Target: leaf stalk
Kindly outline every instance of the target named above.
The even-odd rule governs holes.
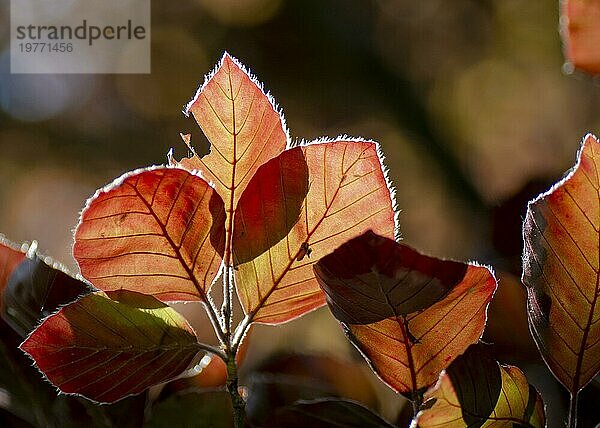
[[[232,349],[233,345],[231,341],[231,329],[233,317],[232,304],[233,283],[232,278],[232,269],[227,262],[224,267],[223,278],[223,303],[221,311],[222,318],[224,325],[224,330],[225,342],[227,349]]]
[[[577,414],[578,400],[579,392],[573,392],[575,393],[571,393],[567,427],[570,428],[575,428],[577,425]]]

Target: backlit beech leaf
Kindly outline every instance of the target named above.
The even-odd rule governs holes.
[[[83,276],[103,291],[130,290],[152,295],[162,301],[206,300],[206,295],[220,267],[224,248],[224,229],[225,213],[222,199],[207,182],[183,169],[175,168],[155,168],[124,175],[106,188],[99,191],[88,202],[75,233],[74,255],[78,262]]]
[[[600,0],[565,0],[561,2],[561,31],[563,38],[565,55],[568,61],[576,68],[591,73],[596,74],[600,73]]]
[[[227,215],[226,232],[230,237],[233,221],[232,214],[242,193],[258,168],[267,161],[283,151],[287,144],[287,136],[282,118],[274,106],[272,99],[264,93],[259,83],[230,55],[225,54],[213,74],[208,77],[184,111],[186,115],[192,114],[206,136],[211,146],[210,153],[202,158],[195,154],[178,162],[171,158],[170,162],[191,170],[200,170],[205,178],[213,184],[225,203]],[[188,136],[184,138],[193,152],[190,142]],[[225,255],[225,262],[229,263],[228,251]]]
[[[496,280],[487,267],[437,260],[422,255],[404,245],[368,233],[345,244],[323,259],[315,267],[315,273],[326,295],[329,307],[342,324],[347,335],[379,375],[392,389],[409,397],[417,391],[422,391],[436,382],[441,371],[481,337],[486,321],[486,310],[496,288]],[[334,276],[336,272],[341,274],[345,271],[342,277]]]
[[[46,377],[64,393],[75,393],[100,402],[110,402],[118,400],[128,395],[140,393],[151,385],[166,381],[182,373],[190,363],[198,350],[196,336],[190,326],[177,312],[150,296],[139,295],[127,297],[127,303],[112,300],[100,292],[85,297],[64,307],[57,313],[47,318],[21,345],[21,349],[29,354]]]
[[[533,386],[529,385],[524,375],[517,367],[500,365],[480,350],[476,344],[455,360],[441,376],[437,385],[425,394],[425,405],[430,407],[420,412],[417,419],[420,428],[441,427],[456,428],[501,427],[511,428],[517,426],[533,428],[545,427],[544,405],[540,396]]]
[[[338,140],[331,142],[305,145],[290,149],[259,169],[241,198],[235,214],[234,241],[234,261],[240,263],[236,268],[237,290],[245,312],[255,322],[275,324],[290,320],[323,305],[326,300],[316,280],[312,267],[318,260],[349,239],[370,229],[382,235],[393,238],[395,227],[393,204],[375,142]]]
[[[600,231],[600,144],[594,136],[587,135],[578,154],[577,163],[568,175],[547,192],[530,202],[523,227],[524,247],[522,280],[527,287],[530,330],[542,355],[554,374],[571,393],[575,394],[600,372],[600,282],[599,265]]]

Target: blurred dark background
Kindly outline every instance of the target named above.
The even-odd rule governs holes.
[[[521,224],[527,200],[551,186],[574,162],[576,151],[585,132],[600,129],[600,86],[585,75],[564,75],[556,0],[521,1],[515,0],[429,0],[418,2],[403,0],[186,0],[152,2],[152,73],[148,75],[9,75],[8,0],[0,3],[0,231],[16,242],[38,239],[40,250],[76,269],[71,253],[72,231],[87,196],[127,170],[165,162],[170,147],[181,156],[186,153],[178,132],[192,132],[198,145],[200,130],[180,112],[226,49],[250,68],[282,107],[293,140],[345,134],[370,138],[381,143],[397,194],[402,234],[406,242],[429,254],[494,265],[501,282],[485,339],[493,344],[501,361],[518,363],[542,390],[550,408],[550,426],[560,426],[564,395],[541,364],[526,327],[524,292],[520,283]],[[255,328],[247,365],[274,350],[286,349],[356,356],[325,309],[279,329]],[[392,418],[402,402],[388,392],[383,399],[383,413]],[[598,382],[589,387],[592,402],[598,402]]]

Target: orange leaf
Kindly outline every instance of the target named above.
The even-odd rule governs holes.
[[[190,170],[200,170],[205,178],[214,184],[216,190],[225,203],[227,215],[226,230],[227,240],[225,262],[229,264],[230,239],[233,222],[232,214],[242,193],[258,168],[267,161],[283,151],[287,144],[287,136],[281,116],[256,80],[248,74],[241,64],[229,55],[225,54],[214,73],[209,76],[185,110],[186,115],[192,114],[211,144],[211,152],[202,158],[195,154],[178,162],[170,158],[171,163],[181,166]],[[184,137],[189,146],[189,137]]]
[[[585,137],[578,155],[577,163],[568,175],[547,192],[530,202],[523,227],[524,247],[522,280],[527,287],[528,301],[528,314],[531,332],[542,355],[554,374],[571,393],[575,394],[600,372],[600,276],[599,271],[600,231],[600,142],[590,134]]]
[[[106,188],[99,191],[87,204],[75,233],[74,255],[78,262],[83,276],[100,289],[107,291],[129,290],[152,295],[163,301],[186,301],[197,300],[206,301],[206,295],[219,269],[224,249],[224,229],[225,213],[222,199],[203,179],[182,169],[174,168],[155,168],[124,175]]]
[[[541,428],[545,427],[544,405],[539,394],[517,367],[501,365],[478,350],[477,344],[451,364],[449,368],[442,374],[437,385],[425,394],[425,410],[419,413],[417,418],[418,426],[422,428],[435,427],[459,428],[468,427],[516,427]]]
[[[313,264],[345,241],[369,229],[393,238],[395,226],[393,204],[375,142],[338,140],[332,142],[305,145],[288,150],[259,169],[242,196],[235,214],[234,241],[234,261],[241,264],[236,269],[236,283],[239,298],[246,313],[253,322],[275,324],[288,321],[323,305],[325,301],[312,269]]]
[[[382,379],[394,390],[408,396],[423,390],[436,382],[441,371],[481,337],[486,321],[486,310],[496,288],[496,280],[486,267],[439,260],[423,256],[406,246],[383,237],[375,237],[370,231],[345,244],[323,259],[315,267],[315,273],[325,293],[331,310],[342,324],[349,338],[362,353]]]
[[[575,68],[591,73],[596,74],[600,73],[600,0],[566,0],[561,3],[561,19],[562,27],[561,31],[563,36],[565,55],[568,61],[572,63]]]

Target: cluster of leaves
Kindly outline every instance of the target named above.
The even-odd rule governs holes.
[[[250,386],[247,399],[250,418],[246,419],[246,399],[239,393],[236,357],[250,327],[257,323],[276,325],[291,320],[327,304],[347,336],[387,386],[412,401],[414,411],[413,424],[421,426],[545,426],[544,404],[518,367],[499,365],[479,342],[485,328],[487,309],[498,284],[489,267],[428,257],[399,241],[396,209],[376,142],[347,138],[293,144],[273,101],[235,59],[226,54],[185,110],[193,115],[212,146],[203,158],[195,152],[189,135],[181,135],[192,155],[179,161],[170,154],[168,166],[152,167],[125,174],[95,194],[87,203],[75,232],[74,254],[83,277],[72,277],[29,252],[4,243],[0,249],[0,289],[2,293],[2,328],[34,361],[42,374],[63,393],[116,405],[99,407],[77,397],[60,395],[67,416],[76,410],[92,419],[99,417],[109,425],[129,406],[135,406],[142,421],[147,396],[130,397],[185,374],[205,352],[224,361],[225,390],[173,395],[154,406],[146,423],[157,426],[175,416],[222,426],[252,424],[260,426],[392,426],[357,402],[339,399],[300,400],[259,419],[251,413],[259,407]],[[576,421],[577,394],[600,370],[600,310],[595,306],[600,292],[598,268],[600,216],[599,142],[592,135],[586,137],[573,170],[547,193],[530,202],[523,230],[525,243],[523,280],[527,287],[529,320],[534,339],[552,371],[572,395],[572,425]],[[200,302],[208,315],[220,345],[201,343],[187,321],[168,304],[174,302]],[[5,380],[11,399],[5,409],[34,425],[42,425],[42,416],[29,413],[13,397],[30,384],[12,385]],[[5,340],[2,350],[17,371],[26,371],[30,379],[37,375]],[[233,327],[234,295],[243,308],[243,319]],[[216,305],[212,290],[222,280],[221,306]],[[49,406],[62,405],[48,396],[42,399]]]

